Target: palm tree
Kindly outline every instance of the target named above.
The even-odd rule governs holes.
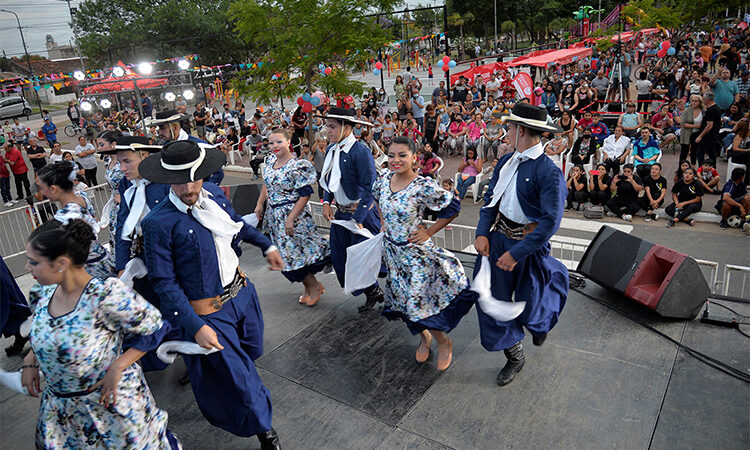
[[[464,47],[463,34],[463,26],[468,23],[474,20],[474,16],[470,11],[463,16],[456,13],[451,14],[448,18],[448,24],[452,26],[459,27],[460,32],[459,59],[463,58]]]

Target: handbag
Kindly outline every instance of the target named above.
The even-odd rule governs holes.
[[[584,217],[588,219],[600,219],[604,217],[604,206],[590,205],[585,208],[584,213]]]

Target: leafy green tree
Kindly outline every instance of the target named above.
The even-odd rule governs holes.
[[[462,15],[455,13],[449,15],[447,19],[449,25],[455,27],[459,28],[460,39],[459,54],[461,58],[465,53],[465,47],[464,42],[463,29],[464,25],[470,23],[474,20],[474,16],[471,12],[467,12]]]

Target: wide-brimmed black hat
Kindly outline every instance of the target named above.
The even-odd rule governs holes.
[[[558,133],[563,131],[560,127],[553,123],[551,119],[548,115],[546,109],[523,102],[516,104],[508,115],[504,115],[501,119],[503,123],[513,123],[521,126],[527,128],[540,131]]]
[[[114,148],[107,150],[99,150],[98,154],[109,155],[114,154],[118,151],[124,150],[137,151],[145,151],[151,153],[160,151],[163,146],[151,144],[149,138],[142,136],[123,136],[116,139]]]
[[[202,146],[192,141],[172,141],[163,146],[161,151],[148,157],[141,162],[138,169],[140,175],[151,182],[165,184],[183,184],[202,179],[218,171],[226,163],[226,156],[221,150],[208,146]]]
[[[326,115],[319,115],[324,119],[334,119],[339,120],[343,122],[348,122],[352,124],[357,124],[357,123],[368,126],[373,126],[373,124],[369,122],[362,120],[358,119],[354,110],[350,109],[343,108],[331,107]]]
[[[155,118],[146,118],[146,126],[153,126],[161,124],[175,122],[187,119],[189,116],[186,114],[182,114],[177,111],[178,110],[172,109],[157,112]]]

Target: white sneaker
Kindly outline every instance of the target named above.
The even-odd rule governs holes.
[[[649,222],[653,219],[651,217],[647,215],[644,219],[645,222]]]
[[[743,230],[746,234],[750,234],[750,223],[746,222],[743,225]]]
[[[12,205],[14,205],[20,202],[20,200],[13,200],[11,201]]]
[[[622,216],[623,220],[624,220],[628,222],[632,222],[632,216],[630,214],[626,214]]]
[[[9,201],[3,204],[5,205],[3,206],[8,207],[13,206],[14,203],[11,201]]]
[[[653,214],[653,220],[656,221],[659,219],[659,215],[657,214]]]

